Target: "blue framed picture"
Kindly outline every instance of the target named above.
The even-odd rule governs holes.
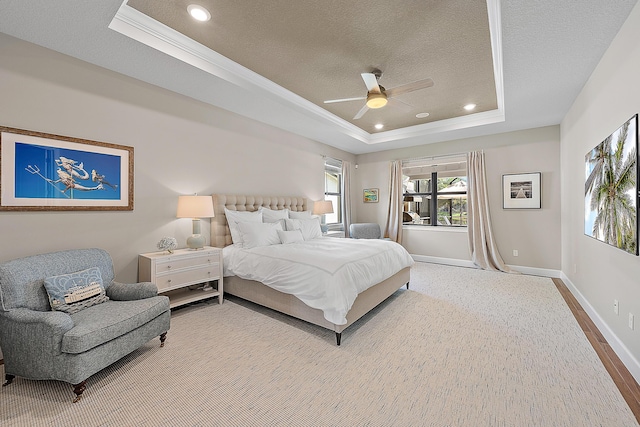
[[[133,210],[133,147],[29,131],[4,127],[0,127],[0,210],[26,211],[31,210]]]

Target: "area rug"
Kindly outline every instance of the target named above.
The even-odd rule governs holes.
[[[639,425],[550,279],[428,264],[416,263],[411,272],[411,290],[401,290],[343,333],[342,346],[336,346],[334,333],[231,297],[219,306],[217,299],[174,310],[166,346],[162,349],[156,339],[88,380],[83,400],[73,405],[71,385],[52,381],[30,381],[19,378],[0,391],[0,425],[5,426],[392,426],[554,426],[586,426],[627,427]]]

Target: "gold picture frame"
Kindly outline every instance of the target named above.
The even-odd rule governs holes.
[[[104,211],[133,210],[134,178],[134,151],[133,147],[0,126],[0,211]]]

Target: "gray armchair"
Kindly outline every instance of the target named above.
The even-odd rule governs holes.
[[[88,378],[141,346],[156,336],[160,336],[162,347],[170,326],[170,314],[169,301],[166,296],[158,296],[156,286],[150,283],[126,284],[114,282],[113,263],[108,253],[100,249],[80,249],[30,256],[0,264],[0,341],[5,365],[6,387],[17,376],[35,380],[57,380],[67,382],[74,386],[75,402],[81,399]],[[93,267],[99,268],[108,301],[84,309],[73,314],[51,310],[48,294],[44,286],[45,278],[82,271]]]
[[[350,225],[349,231],[351,238],[358,239],[381,239],[381,231],[380,226],[376,223],[354,223]]]

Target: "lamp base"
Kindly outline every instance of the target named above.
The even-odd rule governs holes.
[[[204,247],[205,241],[205,237],[200,234],[194,234],[188,238],[187,239],[187,244],[188,248],[196,250],[198,249],[202,249]]]

